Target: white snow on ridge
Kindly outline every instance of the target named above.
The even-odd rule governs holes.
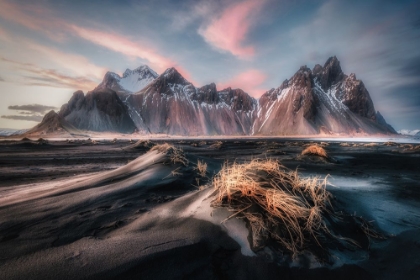
[[[16,129],[0,129],[0,136],[4,136],[19,135],[24,133],[29,130],[27,129],[18,130]]]
[[[130,75],[125,78],[121,78],[119,82],[120,86],[124,89],[130,92],[134,93],[139,91],[149,84],[150,82],[154,80],[155,79],[150,77],[142,79],[139,75],[133,74],[131,75]]]
[[[116,80],[120,87],[126,91],[132,93],[138,92],[144,88],[158,76],[156,72],[155,72],[146,65],[144,65],[132,70],[128,69],[124,72],[122,77],[115,73],[110,73],[112,77]]]
[[[397,132],[402,135],[406,135],[413,136],[420,132],[420,129],[413,130],[404,129],[397,131]]]

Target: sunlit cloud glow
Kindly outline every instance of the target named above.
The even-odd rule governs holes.
[[[246,71],[239,74],[227,81],[218,84],[217,86],[220,90],[228,87],[235,88],[240,88],[249,94],[254,97],[258,97],[265,91],[260,85],[268,78],[264,73],[260,71],[255,69],[250,70]]]
[[[245,59],[252,57],[255,53],[255,47],[251,45],[246,45],[246,37],[254,22],[255,16],[261,8],[265,1],[251,0],[240,2],[227,7],[220,16],[211,21],[208,25],[199,29],[199,33],[205,40],[209,44],[217,49],[228,52],[240,58]]]

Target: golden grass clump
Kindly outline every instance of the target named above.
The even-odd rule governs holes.
[[[326,180],[318,177],[303,179],[299,177],[297,172],[289,171],[277,161],[272,159],[260,160],[255,159],[248,163],[229,165],[225,163],[222,169],[213,179],[213,185],[216,190],[216,196],[212,202],[212,207],[226,207],[235,213],[229,217],[236,216],[245,218],[251,228],[252,246],[255,250],[263,247],[270,237],[294,255],[302,251],[305,247],[305,243],[310,240],[318,244],[317,237],[324,231],[328,231],[323,221],[323,214],[330,204],[330,193],[325,190]]]
[[[399,145],[395,142],[387,141],[386,143],[385,141],[383,145],[386,146],[395,146]]]
[[[207,171],[207,163],[203,161],[198,160],[197,162],[197,166],[196,169],[198,172],[198,174],[202,177],[206,177]]]
[[[223,143],[222,141],[218,141],[214,142],[212,145],[208,146],[213,149],[220,149],[222,147]]]
[[[207,145],[207,142],[205,141],[200,141],[198,144],[198,146],[203,146]]]
[[[156,151],[159,153],[166,153],[169,155],[170,161],[174,164],[178,163],[182,164],[186,167],[188,165],[188,161],[183,152],[182,149],[177,148],[174,146],[167,143],[163,143],[165,144],[158,144],[154,146],[149,150],[152,151]]]
[[[347,143],[348,142],[346,142],[340,143],[340,146],[343,147],[351,147],[351,144]]]
[[[420,145],[410,145],[408,146],[401,151],[401,153],[420,153]]]
[[[141,147],[145,147],[147,148],[153,146],[153,144],[149,139],[143,140],[145,139],[141,139],[136,142],[136,143],[131,146],[133,148]]]
[[[329,143],[325,142],[320,142],[320,144],[319,145],[323,147],[329,146]]]
[[[314,145],[309,146],[305,149],[302,151],[301,155],[309,155],[318,156],[326,158],[328,158],[328,155],[324,148],[316,144],[312,144]]]
[[[376,143],[367,143],[362,146],[367,147],[375,147],[379,145]]]

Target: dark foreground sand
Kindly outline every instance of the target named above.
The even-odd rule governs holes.
[[[105,141],[93,145],[90,140],[71,143],[57,141],[40,144],[32,141],[13,141],[0,143],[0,279],[417,279],[420,273],[420,154],[407,145],[391,145],[358,143],[343,146],[338,142],[328,142],[325,148],[333,158],[330,162],[311,157],[299,157],[306,140],[225,140],[220,148],[212,145],[216,140],[167,140],[183,150],[190,163],[186,166],[171,163],[166,154],[149,151],[148,147],[133,147],[126,139],[115,142]],[[212,176],[219,171],[224,161],[239,162],[268,157],[279,159],[286,167],[299,170],[301,176],[330,175],[328,188],[335,196],[334,204],[352,215],[361,216],[372,223],[373,227],[387,236],[386,240],[372,239],[368,250],[332,250],[332,262],[322,263],[308,257],[302,257],[291,262],[282,260],[270,249],[255,253],[249,248],[248,231],[243,221],[234,218],[220,224],[230,213],[223,209],[212,209],[210,205],[212,188],[199,187],[211,182]],[[198,158],[208,164],[207,178],[200,177],[194,168]]]

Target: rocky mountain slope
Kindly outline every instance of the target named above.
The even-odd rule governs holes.
[[[129,109],[130,115],[136,124],[139,131],[146,131],[152,133],[179,134],[180,135],[242,135],[249,134],[249,130],[252,124],[252,113],[256,106],[256,101],[240,89],[235,90],[228,88],[218,92],[214,83],[200,88],[196,88],[179,74],[175,68],[169,68],[155,80],[135,95],[126,96],[123,101]]]
[[[126,70],[122,77],[109,71],[100,85],[85,95],[81,91],[75,92],[69,102],[62,107],[58,115],[77,128],[85,130],[130,133],[136,131],[143,133],[185,135],[303,135],[326,134],[363,134],[396,133],[379,112],[376,112],[370,96],[362,81],[358,80],[354,74],[345,75],[342,71],[337,57],[330,57],[324,66],[317,65],[311,70],[305,66],[300,68],[292,78],[283,82],[278,88],[269,90],[257,100],[240,89],[227,88],[219,91],[214,83],[198,88],[188,81],[174,68],[169,68],[159,76],[147,66],[142,66],[134,70]]]
[[[136,129],[136,127],[129,115],[126,107],[122,102],[115,91],[106,88],[104,89],[99,89],[89,92],[85,95],[82,91],[75,92],[69,102],[61,107],[59,115],[61,117],[78,129],[96,131],[111,131],[125,133],[133,133]]]
[[[78,129],[68,122],[53,110],[52,110],[46,114],[41,122],[37,125],[23,134],[25,136],[39,136],[55,134],[62,136],[69,136],[80,135],[84,134]]]
[[[376,112],[369,94],[362,81],[356,79],[355,74],[345,75],[342,71],[337,57],[330,57],[324,66],[316,65],[313,70],[303,66],[290,80],[286,80],[276,89],[272,89],[259,98],[259,107],[253,127],[253,133],[267,135],[317,134],[321,133],[325,134],[338,133],[348,134],[361,133],[369,134],[380,133],[395,133],[392,127],[388,125],[380,113]]]

